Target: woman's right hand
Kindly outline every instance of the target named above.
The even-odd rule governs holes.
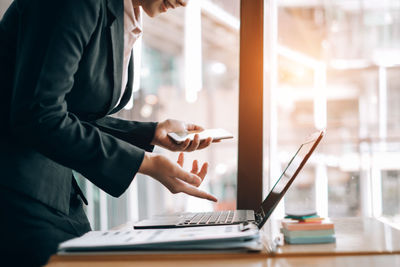
[[[197,161],[193,162],[192,172],[187,172],[182,168],[183,162],[183,153],[180,153],[177,164],[166,157],[162,155],[145,152],[144,158],[139,170],[140,173],[151,176],[165,186],[172,194],[183,193],[196,197],[205,199],[216,202],[218,200],[212,195],[197,188],[203,180],[207,171],[207,164],[204,165],[198,173],[198,168]]]

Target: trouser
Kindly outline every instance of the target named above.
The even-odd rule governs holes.
[[[83,209],[82,202],[76,191],[72,188],[69,215],[64,214],[40,202],[21,193],[0,186],[0,266],[41,266],[47,263],[49,257],[57,251],[58,244],[64,241],[81,235],[91,230],[91,228]]]

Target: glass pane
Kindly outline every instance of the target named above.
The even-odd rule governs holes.
[[[288,161],[286,155],[293,153],[306,135],[317,129],[326,128],[327,132],[323,142],[293,185],[284,202],[286,211],[299,208],[309,209],[313,207],[331,217],[352,216],[389,216],[394,220],[400,216],[400,212],[394,204],[400,196],[397,180],[400,169],[398,165],[400,146],[400,93],[399,89],[400,83],[400,2],[395,0],[381,1],[354,1],[276,1],[278,18],[277,26],[276,47],[270,45],[274,42],[274,36],[270,36],[266,39],[267,45],[277,57],[277,65],[276,86],[272,87],[276,108],[273,112],[277,122],[272,130],[278,138],[268,145],[276,146],[277,157],[268,159],[270,166],[282,166]]]
[[[390,171],[382,171],[382,177],[383,209],[383,214],[387,216],[392,219],[396,223],[400,224],[400,205],[399,207],[400,199],[400,170],[392,170]]]
[[[353,173],[344,171],[339,168],[334,168],[330,167],[332,168],[328,168],[328,177],[338,177],[335,179],[329,179],[328,196],[329,196],[328,209],[328,215],[331,217],[352,217],[361,215],[360,198],[360,174],[357,172]]]
[[[300,175],[296,179],[293,183],[290,188],[287,192],[285,196],[285,211],[289,213],[294,211],[305,210],[316,210],[315,201],[315,170],[311,167],[305,167]],[[283,169],[286,166],[282,166]]]

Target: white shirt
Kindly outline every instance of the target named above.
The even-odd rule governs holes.
[[[132,50],[135,42],[142,34],[142,19],[141,21],[142,16],[140,7],[133,7],[132,0],[124,0],[124,41],[123,66],[122,81],[122,85],[121,94],[117,103],[116,106],[118,105],[125,91],[128,79],[128,65],[132,54]]]

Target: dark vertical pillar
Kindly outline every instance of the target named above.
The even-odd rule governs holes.
[[[263,11],[264,9],[263,4],[264,0],[241,0],[240,55],[239,99],[239,135],[238,154],[237,209],[257,209],[262,200],[263,154]]]

